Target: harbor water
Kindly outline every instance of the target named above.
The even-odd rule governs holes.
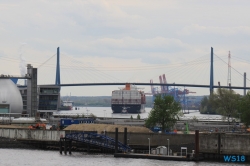
[[[165,165],[174,166],[209,166],[232,165],[250,165],[245,163],[237,163],[219,162],[207,161],[197,162],[167,161],[161,160],[143,159],[121,158],[116,158],[110,154],[91,154],[76,152],[72,152],[72,155],[60,155],[59,151],[40,150],[20,149],[0,149],[0,154],[1,158],[0,161],[0,166],[39,166],[43,165],[48,166],[69,166],[80,165],[95,166],[99,165],[104,166],[141,166],[161,166]],[[132,115],[134,119],[138,116],[135,114],[113,114],[110,107],[77,107],[77,109],[66,111],[60,111],[56,113],[61,114],[80,114],[88,115],[93,114],[98,117],[111,118],[130,118]],[[222,116],[216,115],[205,115],[201,114],[196,110],[190,110],[188,114],[184,114],[184,118],[190,118],[194,117],[201,118],[219,118]],[[147,118],[151,108],[146,108],[146,112],[139,115],[143,119]]]
[[[131,116],[135,119],[136,119],[138,114],[119,113],[112,113],[111,107],[77,107],[77,110],[75,106],[72,110],[64,111],[59,111],[56,113],[54,114],[74,115],[78,115],[77,114],[81,117],[82,113],[84,116],[87,115],[93,114],[98,117],[111,118],[130,118]],[[191,119],[195,117],[198,119],[205,119],[209,120],[216,119],[221,119],[222,116],[218,115],[202,114],[197,110],[191,110],[187,111],[186,109],[184,116],[181,118],[186,119]],[[140,113],[140,118],[143,119],[147,118],[152,108],[148,108],[150,107],[146,108],[144,113]]]
[[[0,164],[2,166],[74,166],[78,165],[95,166],[101,165],[99,166],[167,166],[165,165],[174,166],[209,166],[232,165],[250,165],[248,164],[216,162],[192,162],[170,161],[157,160],[143,159],[117,158],[113,157],[113,155],[93,154],[90,155],[85,153],[73,152],[72,155],[62,155],[57,151],[30,150],[20,149],[0,149],[0,157],[1,155]]]

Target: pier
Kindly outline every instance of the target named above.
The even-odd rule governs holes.
[[[143,158],[164,160],[191,161],[206,160],[210,159],[222,161],[224,155],[236,155],[245,156],[247,160],[250,156],[250,142],[249,134],[243,133],[202,133],[190,134],[177,134],[173,135],[156,133],[126,133],[126,131],[120,132],[108,132],[104,134],[100,134],[93,132],[86,133],[77,131],[39,130],[20,129],[0,128],[0,141],[1,143],[0,148],[33,148],[52,150],[57,150],[62,154],[70,154],[78,151],[100,153],[113,153],[114,157],[137,158]],[[169,147],[169,151],[171,149],[172,153],[167,153],[170,155],[161,155],[153,153],[151,150],[156,148],[159,146]],[[181,147],[186,147],[186,152],[181,153]],[[150,152],[149,149],[149,139],[150,137]]]

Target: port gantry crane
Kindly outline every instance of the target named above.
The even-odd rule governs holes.
[[[155,96],[159,94],[160,95],[164,95],[162,96],[168,95],[173,96],[175,100],[181,103],[183,108],[185,109],[188,102],[186,96],[187,95],[191,93],[195,93],[197,92],[192,92],[187,89],[184,87],[183,91],[181,88],[178,88],[167,86],[167,82],[165,74],[161,75],[159,77],[160,84],[164,84],[166,85],[161,85],[160,90],[159,92],[158,88],[151,85],[151,93],[145,93],[145,94],[154,96],[152,98],[153,102],[155,97]],[[153,83],[153,80],[151,78],[150,83],[154,84]]]

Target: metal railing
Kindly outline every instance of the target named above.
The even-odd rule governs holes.
[[[89,144],[94,145],[105,148],[110,149],[115,149],[115,140],[112,138],[105,135],[95,133],[81,132],[77,132],[75,133],[70,133],[65,135],[65,138],[68,139],[75,141],[81,142]],[[118,141],[118,151],[127,152],[131,151],[131,148],[129,146],[125,145]]]

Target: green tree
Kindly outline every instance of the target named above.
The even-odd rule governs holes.
[[[201,106],[203,107],[207,105],[208,101],[208,97],[206,96],[204,96],[201,101]]]
[[[132,121],[133,117],[132,114],[130,118]]]
[[[240,122],[244,123],[247,127],[250,125],[250,110],[249,112],[250,104],[250,92],[248,92],[246,96],[242,97],[239,104],[238,115],[239,120],[240,118]]]
[[[91,113],[89,116],[90,117],[94,119],[98,118],[97,117],[97,116]]]
[[[195,115],[194,117],[193,115],[192,122],[197,122],[197,124],[199,120],[198,119]]]
[[[138,113],[137,117],[138,121],[140,119],[140,115]]]
[[[204,96],[201,101],[200,108],[200,113],[206,113],[207,109],[208,102],[208,98],[205,96]]]
[[[208,97],[206,96],[205,95],[201,101],[200,108],[200,113],[203,114],[215,114],[217,113],[215,108],[213,107],[213,103],[211,102],[212,100],[211,101],[211,96]]]
[[[213,108],[220,114],[228,118],[228,123],[230,123],[229,119],[231,118],[229,117],[237,117],[238,115],[238,109],[240,101],[240,95],[235,93],[232,89],[225,89],[219,88],[218,90],[217,88],[217,93],[214,93],[209,99],[212,104]]]
[[[168,129],[172,128],[175,124],[177,120],[179,120],[180,113],[181,107],[180,103],[175,101],[173,97],[171,96],[165,96],[157,95],[154,101],[154,106],[150,112],[148,118],[145,123],[147,127],[151,127],[158,126],[162,128],[162,132],[163,132],[167,129]]]

